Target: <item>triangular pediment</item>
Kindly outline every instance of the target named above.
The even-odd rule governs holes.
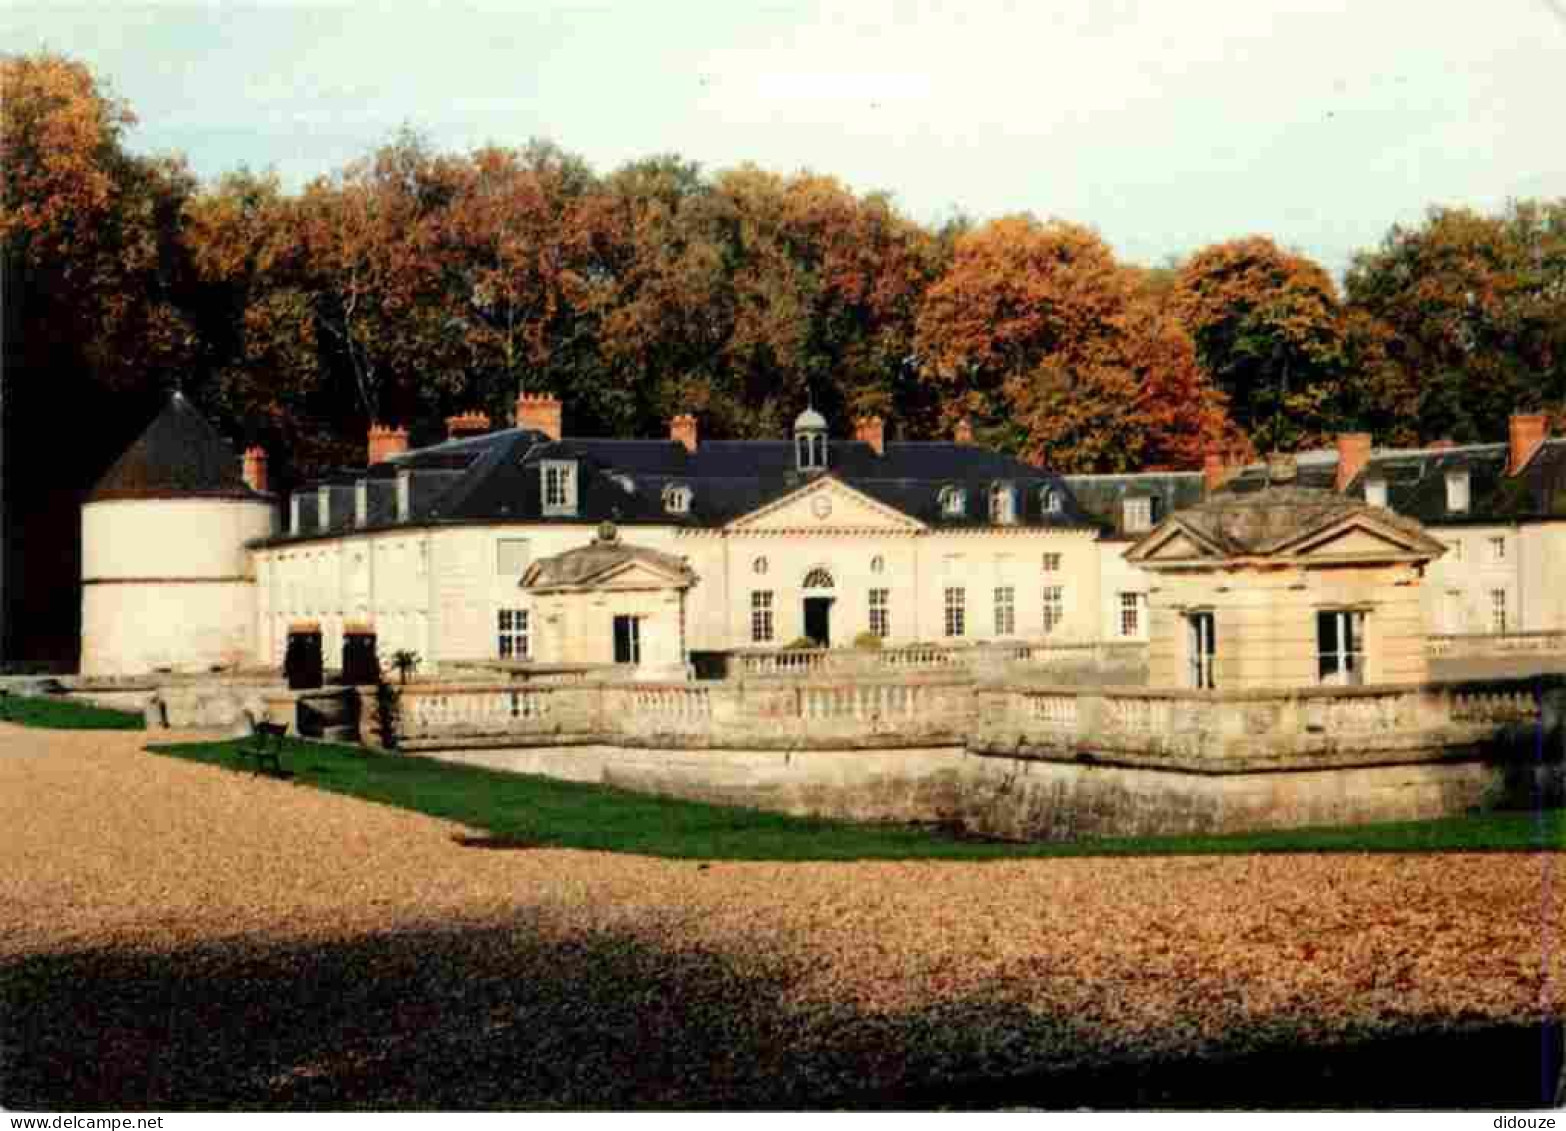
[[[632,562],[606,571],[587,582],[597,589],[664,589],[681,586],[685,583],[682,578],[659,569],[645,562]]]
[[[1126,553],[1127,560],[1147,562],[1154,561],[1185,561],[1222,556],[1220,551],[1207,540],[1185,526],[1177,518],[1171,518],[1154,529]]]
[[[1379,523],[1364,514],[1352,516],[1328,528],[1312,532],[1292,544],[1279,548],[1278,553],[1307,558],[1351,558],[1365,560],[1384,558],[1403,558],[1413,555],[1428,557],[1441,553],[1441,547],[1426,536],[1419,536],[1390,525]]]
[[[923,523],[855,489],[833,476],[828,475],[814,480],[792,492],[732,521],[725,529],[735,532],[835,532],[858,531],[914,532],[926,529]]]

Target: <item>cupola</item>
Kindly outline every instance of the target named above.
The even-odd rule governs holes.
[[[825,471],[827,464],[827,422],[824,416],[815,410],[812,405],[800,414],[794,422],[794,438],[796,453],[796,464],[799,471],[812,474]]]

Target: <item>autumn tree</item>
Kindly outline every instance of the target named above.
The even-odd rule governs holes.
[[[1417,227],[1394,226],[1378,249],[1357,255],[1346,279],[1349,303],[1360,316],[1384,327],[1385,383],[1392,391],[1376,401],[1385,416],[1416,422],[1422,437],[1485,441],[1505,434],[1508,413],[1543,408],[1566,414],[1566,200],[1514,202],[1498,215],[1483,215],[1467,209],[1437,208]]]
[[[981,438],[1068,471],[1114,471],[1155,464],[1192,465],[1205,450],[1233,441],[1222,398],[1195,367],[1192,347],[1177,324],[1161,312],[1140,275],[1117,264],[1108,246],[1091,230],[1058,221],[1043,223],[1027,215],[1001,219],[957,237],[951,269],[928,291],[918,325],[918,352],[927,379],[944,393],[946,424],[967,413],[977,422]]]
[[[462,385],[463,326],[453,324],[441,298],[442,266],[435,252],[440,214],[455,193],[453,163],[431,153],[419,135],[405,131],[391,142],[332,177],[310,183],[298,204],[298,233],[302,283],[311,297],[317,330],[329,360],[345,381],[360,419],[406,419],[439,403]]]
[[[1206,247],[1181,265],[1170,300],[1171,308],[1194,340],[1203,369],[1229,397],[1235,419],[1260,448],[1290,450],[1321,439],[1344,422],[1336,402],[1346,365],[1343,316],[1334,282],[1321,267],[1302,255],[1282,250],[1268,238],[1255,236]]]

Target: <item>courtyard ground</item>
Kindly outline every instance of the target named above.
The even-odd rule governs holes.
[[[558,849],[487,849],[462,826],[293,784],[143,752],[145,733],[28,730],[0,727],[0,1103],[9,1108],[413,1107],[1224,1106],[1499,1106],[1547,1102],[1559,1080],[1566,899],[1561,853],[1300,855],[821,863],[702,862]]]

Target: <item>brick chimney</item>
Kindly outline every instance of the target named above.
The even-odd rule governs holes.
[[[698,427],[696,417],[691,414],[681,414],[673,417],[670,422],[670,439],[683,445],[687,452],[694,453],[698,446]]]
[[[971,419],[965,415],[956,424],[953,438],[955,443],[961,445],[971,445],[974,439]]]
[[[1507,474],[1514,475],[1520,473],[1541,444],[1548,438],[1549,420],[1545,414],[1514,414],[1510,417],[1509,426],[1510,447]]]
[[[456,440],[484,434],[491,430],[491,423],[487,414],[475,411],[448,417],[446,421],[448,440]]]
[[[372,466],[385,462],[388,457],[400,454],[408,450],[408,432],[406,428],[396,428],[372,422],[368,432],[368,464]]]
[[[242,479],[254,492],[263,493],[268,492],[268,458],[266,452],[260,446],[251,446],[245,450],[242,460]]]
[[[857,417],[854,422],[856,440],[869,445],[877,456],[884,455],[885,439],[883,418],[877,415]]]
[[[1340,433],[1337,437],[1337,449],[1338,459],[1335,482],[1335,490],[1343,492],[1368,464],[1372,453],[1373,437],[1368,433]]]
[[[554,441],[562,439],[562,401],[549,394],[534,394],[520,393],[516,403],[516,424],[518,428],[541,432]]]

